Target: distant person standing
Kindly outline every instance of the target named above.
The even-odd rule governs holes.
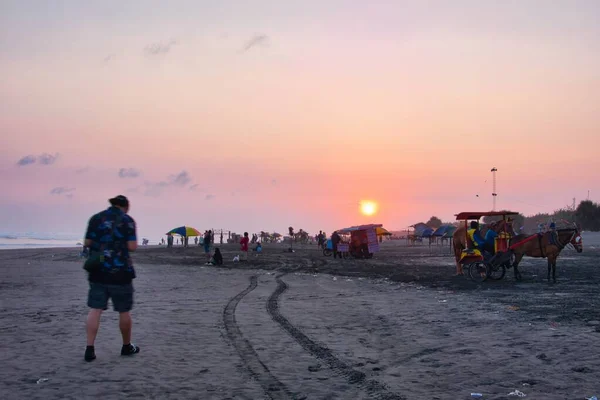
[[[338,253],[338,245],[341,241],[341,238],[337,231],[334,231],[331,237],[332,242],[332,246],[334,258],[337,258],[338,254],[342,259],[341,254]]]
[[[212,236],[212,231],[210,230],[205,232],[203,243],[204,251],[206,255],[207,259],[207,263],[210,263],[211,259],[210,249]]]
[[[249,241],[248,232],[244,232],[244,236],[240,239],[240,243],[242,255],[242,259],[245,261],[249,260],[248,259]]]
[[[90,248],[90,257],[99,256],[98,263],[93,270],[88,272],[89,288],[87,305],[91,308],[88,314],[86,325],[87,335],[87,344],[84,359],[91,362],[96,358],[94,345],[99,327],[102,312],[107,309],[109,297],[112,301],[114,311],[119,312],[119,325],[123,342],[120,355],[125,356],[134,355],[140,351],[139,347],[131,343],[131,335],[132,323],[130,312],[133,306],[133,289],[132,281],[136,276],[130,253],[137,249],[136,223],[127,213],[129,209],[129,200],[121,195],[109,200],[111,207],[91,217],[88,224],[85,239],[85,245]]]
[[[319,231],[319,234],[317,236],[318,245],[319,247],[323,247],[324,241],[324,236],[322,231]]]

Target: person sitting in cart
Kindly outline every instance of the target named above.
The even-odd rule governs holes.
[[[479,225],[477,221],[471,221],[470,228],[467,232],[472,244],[473,248],[479,250],[483,252],[485,245],[485,241],[482,237],[479,229]]]
[[[490,253],[493,254],[495,253],[495,240],[498,235],[494,228],[496,224],[496,222],[491,222],[489,228],[486,233],[484,241],[485,241],[484,249]]]

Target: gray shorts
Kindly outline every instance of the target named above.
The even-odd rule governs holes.
[[[89,282],[90,286],[87,305],[93,309],[99,309],[106,310],[108,307],[108,302],[109,298],[112,300],[113,308],[115,312],[129,312],[133,306],[133,295],[134,289],[131,283],[123,285],[106,284],[93,282]]]

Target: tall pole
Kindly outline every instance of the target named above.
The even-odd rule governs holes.
[[[494,166],[491,170],[491,171],[493,175],[493,190],[492,194],[493,200],[493,206],[492,211],[495,211],[496,209],[496,199],[497,195],[496,188],[496,176],[497,168],[495,167]]]

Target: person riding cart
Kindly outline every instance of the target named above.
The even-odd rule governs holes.
[[[496,222],[491,222],[489,227],[485,235],[485,242],[484,249],[488,252],[492,254],[495,254],[495,250],[496,238],[498,237],[498,233],[495,230]]]
[[[476,249],[481,251],[484,250],[485,241],[482,237],[479,229],[479,225],[477,221],[471,221],[470,228],[467,232],[467,234],[470,240],[471,249],[475,250]]]

